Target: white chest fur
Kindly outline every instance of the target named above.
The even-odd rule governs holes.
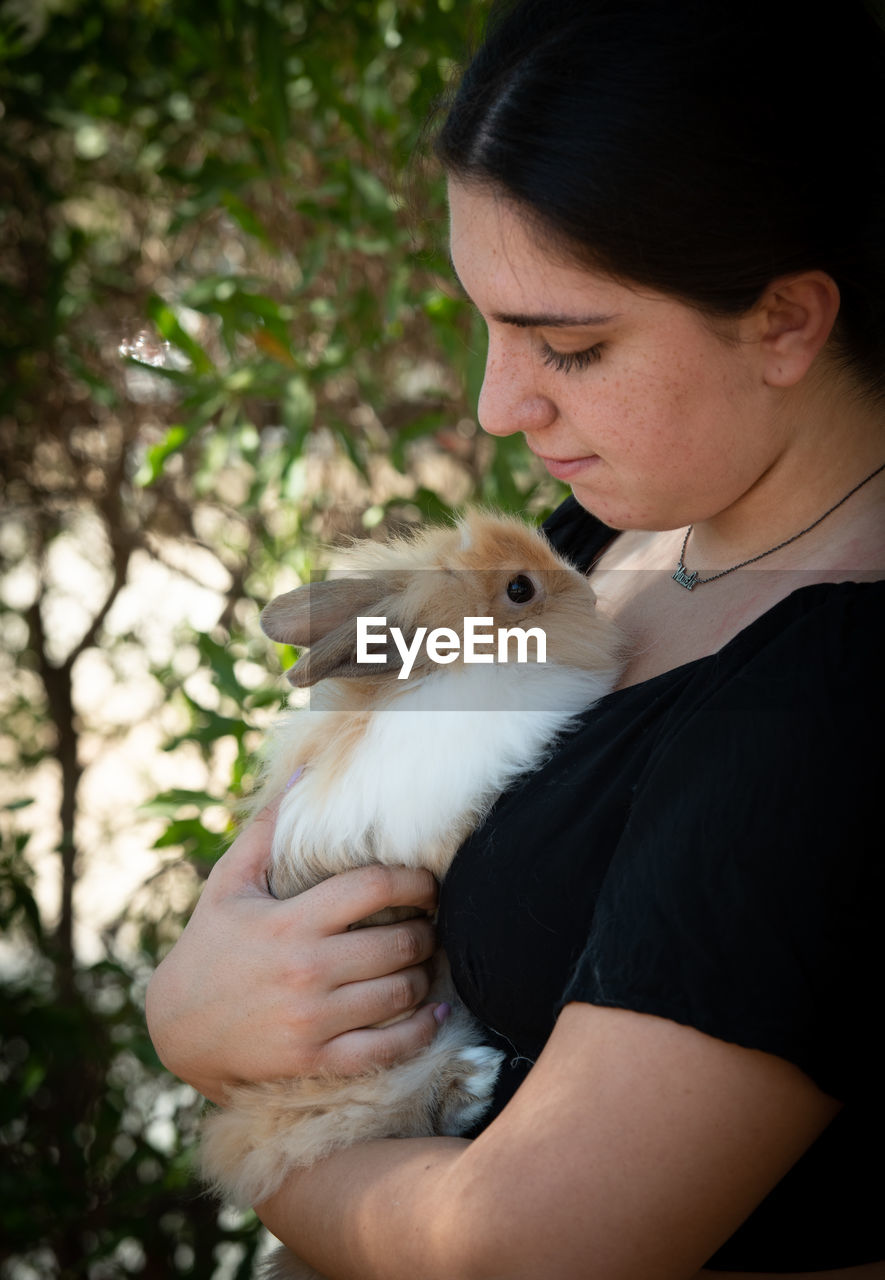
[[[357,731],[345,712],[313,709],[294,713],[283,731],[287,761],[293,769],[305,765],[304,774],[284,798],[278,816],[273,859],[286,893],[298,892],[329,875],[363,863],[426,866],[441,878],[464,835],[481,820],[496,797],[520,774],[537,767],[557,736],[568,729],[577,715],[614,687],[615,672],[591,673],[549,664],[449,668],[391,696],[364,717]]]

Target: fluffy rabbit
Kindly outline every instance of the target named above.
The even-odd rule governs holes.
[[[278,897],[294,896],[336,872],[371,863],[427,867],[441,880],[462,840],[483,819],[498,795],[521,774],[537,767],[577,715],[614,687],[618,671],[618,639],[611,623],[597,614],[588,580],[554,553],[541,534],[515,519],[472,512],[455,527],[432,527],[409,541],[359,544],[347,554],[347,576],[305,586],[273,600],[261,615],[264,632],[276,641],[310,649],[288,673],[294,686],[314,686],[309,707],[286,716],[270,745],[265,780],[256,808],[281,792],[295,770],[304,769],[280,803],[268,883]],[[374,1137],[463,1133],[480,1116],[490,1098],[502,1055],[483,1045],[475,1026],[451,989],[442,955],[430,999],[450,1001],[454,1009],[430,1048],[408,1061],[355,1078],[306,1078],[238,1087],[203,1126],[203,1172],[219,1191],[239,1202],[255,1203],[276,1189],[290,1168],[308,1165],[336,1148]],[[546,661],[531,661],[538,654],[530,641],[520,660],[499,661],[493,644],[477,645],[474,659],[459,651],[469,618],[481,619],[484,634],[503,628],[541,628],[546,636]],[[272,1268],[277,1278],[315,1275],[284,1250]],[[369,619],[375,636],[372,662],[360,657],[358,619]],[[423,629],[450,628],[441,647]],[[382,912],[366,924],[397,917]]]

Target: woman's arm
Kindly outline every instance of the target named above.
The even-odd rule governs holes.
[[[796,1067],[776,1057],[723,1042],[667,1020],[627,1011],[573,1003],[565,1009],[541,1058],[503,1114],[473,1143],[444,1139],[383,1141],[354,1146],[291,1178],[280,1192],[257,1210],[269,1229],[333,1280],[538,1280],[686,1280],[697,1272],[836,1115],[840,1107]]]
[[[169,1070],[221,1105],[229,1084],[316,1073],[323,1068],[345,1076],[410,1055],[431,1041],[437,1027],[431,1005],[388,1027],[375,1029],[374,1024],[416,1008],[427,995],[428,977],[424,965],[435,947],[430,921],[420,917],[393,925],[348,931],[348,925],[390,904],[433,910],[437,887],[429,872],[371,867],[336,876],[294,899],[276,900],[267,890],[265,875],[276,812],[273,806],[258,816],[213,869],[189,924],[150,982],[145,1003],[149,1030],[159,1056]]]

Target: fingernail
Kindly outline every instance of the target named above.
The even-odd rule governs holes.
[[[433,1015],[437,1023],[441,1026],[445,1023],[451,1012],[451,1007],[449,1003],[444,1002],[437,1005],[433,1012]]]
[[[291,775],[284,788],[284,792],[288,792],[303,774],[305,769],[305,765],[302,765]]]

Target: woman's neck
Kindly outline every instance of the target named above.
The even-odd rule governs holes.
[[[845,378],[837,374],[809,386],[786,401],[780,411],[791,416],[791,427],[777,426],[785,446],[761,475],[727,508],[693,524],[686,555],[701,577],[761,556],[766,568],[885,567],[885,522],[882,518],[885,488],[885,416],[880,407],[845,386]],[[844,557],[861,557],[851,567]]]

